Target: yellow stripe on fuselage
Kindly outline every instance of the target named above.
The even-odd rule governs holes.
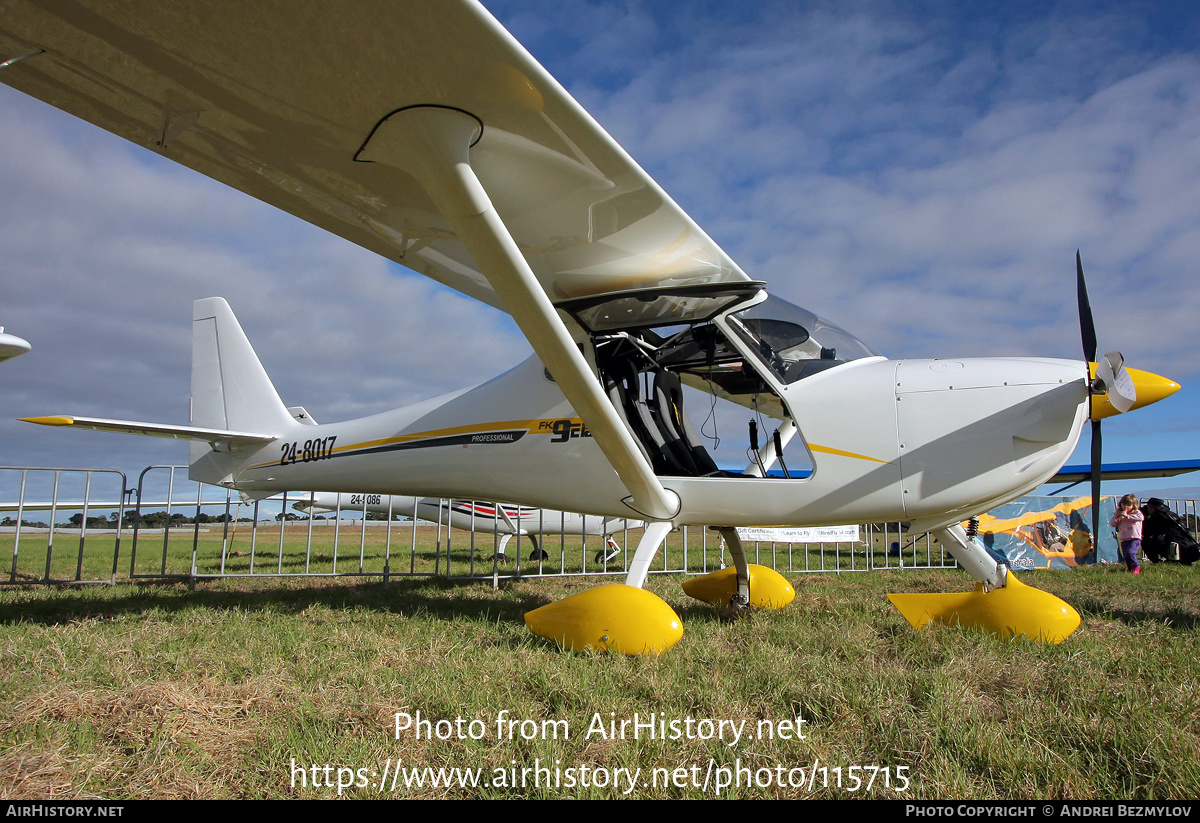
[[[370,448],[418,440],[481,432],[502,429],[524,428],[533,433],[541,420],[517,420],[477,424],[426,431],[354,444],[343,447],[339,446],[334,448],[333,453],[342,452],[366,448]]]
[[[578,418],[550,418],[544,419],[503,421],[451,427],[401,435],[342,446],[335,446],[329,454],[343,454],[363,449],[374,448],[400,443],[458,435],[492,431],[499,429],[509,430],[516,429],[525,429],[532,434],[550,434],[555,433],[549,428],[543,428],[542,423],[550,424],[564,419],[574,424],[582,425],[582,420]],[[254,469],[278,465],[279,461],[273,460],[248,467]]]
[[[524,429],[533,434],[549,434],[554,433],[550,428],[543,425],[566,419],[572,423],[582,425],[582,420],[578,418],[549,418],[544,419],[501,421],[430,430],[335,447],[330,454],[344,454],[363,449],[375,448],[394,444],[502,429]],[[869,461],[886,465],[889,461],[840,449],[822,446],[810,443],[808,448],[813,452]],[[277,464],[276,460],[250,466],[250,468],[260,468]]]
[[[814,452],[859,459],[887,465],[890,461],[883,460],[876,458],[856,453],[829,447],[820,446],[815,444],[809,443],[809,449]]]

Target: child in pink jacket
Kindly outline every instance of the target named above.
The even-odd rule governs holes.
[[[1126,494],[1119,501],[1116,512],[1109,525],[1117,529],[1120,543],[1122,559],[1126,562],[1128,570],[1134,574],[1140,574],[1141,569],[1138,559],[1138,554],[1141,546],[1142,530],[1144,516],[1140,511],[1137,497],[1132,494]]]

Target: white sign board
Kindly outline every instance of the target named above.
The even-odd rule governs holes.
[[[859,525],[839,526],[804,528],[737,528],[738,535],[745,542],[806,543],[860,543]]]

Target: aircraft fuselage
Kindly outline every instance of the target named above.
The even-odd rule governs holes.
[[[943,522],[974,513],[1040,485],[1063,465],[1077,443],[1087,411],[1086,373],[1081,362],[1030,358],[895,361],[868,356],[783,387],[779,394],[796,422],[813,467],[803,478],[732,476],[664,476],[663,485],[677,494],[681,505],[673,523],[737,525],[825,525],[889,520]],[[231,454],[242,467],[221,480],[247,492],[269,492],[296,489],[497,500],[614,517],[634,517],[625,488],[539,360],[531,358],[505,374],[469,390],[355,421],[318,425],[295,424],[277,440],[244,456]],[[192,471],[213,483],[210,466]]]

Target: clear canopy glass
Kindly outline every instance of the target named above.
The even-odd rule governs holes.
[[[729,325],[753,350],[759,358],[786,385],[847,361],[872,356],[879,356],[878,352],[853,335],[836,325],[779,297],[770,294],[765,301],[731,315]]]

